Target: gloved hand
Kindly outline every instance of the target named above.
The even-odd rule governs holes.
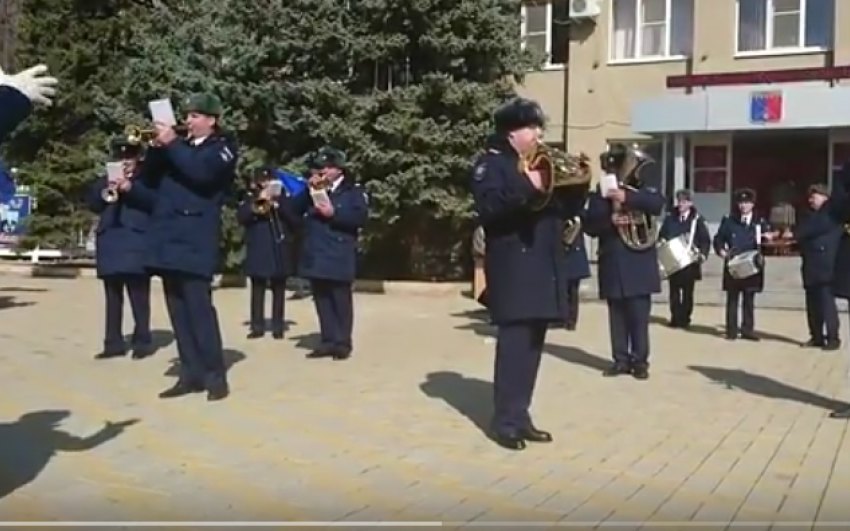
[[[55,87],[59,81],[55,78],[47,75],[48,67],[42,64],[28,69],[13,75],[5,74],[0,68],[0,85],[5,85],[15,89],[23,94],[34,104],[38,104],[48,106],[52,104],[52,98],[56,92]]]

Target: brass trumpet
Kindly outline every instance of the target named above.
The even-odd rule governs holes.
[[[128,143],[135,145],[152,145],[155,143],[157,132],[155,128],[145,128],[135,125],[129,125],[125,127],[124,135]],[[178,125],[174,127],[175,132],[180,136],[185,136],[188,132],[188,128],[184,125]]]
[[[278,212],[279,206],[275,200],[259,196],[256,196],[253,201],[252,210],[255,215],[269,218],[269,225],[273,238],[275,242],[282,242],[285,238],[285,232]]]
[[[101,191],[101,198],[105,203],[111,204],[117,202],[119,198],[119,193],[117,188],[115,184],[111,183]]]

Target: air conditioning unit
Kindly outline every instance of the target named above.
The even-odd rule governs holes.
[[[584,19],[597,17],[601,12],[600,0],[569,0],[569,15],[571,19]]]

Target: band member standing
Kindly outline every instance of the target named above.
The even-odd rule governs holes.
[[[513,450],[524,450],[528,442],[552,442],[552,434],[535,427],[529,412],[543,350],[548,324],[562,322],[566,312],[566,263],[562,246],[563,212],[553,203],[535,211],[531,205],[545,187],[540,171],[523,167],[520,157],[536,149],[544,122],[543,111],[535,101],[519,98],[505,104],[494,112],[496,132],[487,142],[486,151],[478,160],[473,171],[472,188],[475,209],[485,233],[485,268],[487,303],[492,321],[497,327],[494,379],[494,415],[491,428],[493,440],[502,447]]]
[[[159,394],[161,398],[172,398],[207,390],[207,400],[214,401],[226,398],[229,392],[219,319],[212,299],[212,279],[220,263],[221,210],[235,177],[237,154],[236,144],[219,130],[222,106],[218,98],[210,94],[198,94],[189,99],[186,118],[190,138],[178,138],[174,128],[156,123],[158,147],[148,148],[144,170],[147,175],[149,164],[158,171],[158,179],[151,179],[158,188],[156,200],[149,227],[148,269],[162,277],[166,303],[176,340],[180,361],[180,374],[176,384]],[[147,188],[132,186],[130,191],[141,191]]]
[[[834,179],[831,196],[825,207],[835,221],[842,226],[842,230],[836,253],[833,282],[834,297],[850,301],[850,230],[847,229],[850,225],[850,162],[845,162],[842,169]],[[850,405],[836,409],[829,414],[831,418],[846,420],[850,419]]]
[[[303,236],[298,275],[309,280],[320,326],[321,342],[318,348],[308,354],[307,358],[332,358],[336,360],[346,360],[352,355],[354,314],[353,299],[353,284],[356,278],[357,251],[359,232],[368,222],[368,201],[364,190],[344,171],[346,158],[342,151],[326,146],[312,156],[310,161],[311,175],[309,182],[312,191],[298,196],[291,201],[294,217],[302,218]],[[325,190],[328,201],[315,200],[313,196],[319,197],[318,190]]]
[[[247,338],[252,339],[263,337],[266,331],[265,314],[265,297],[267,289],[272,291],[271,329],[274,339],[282,339],[285,331],[285,294],[287,279],[292,275],[292,237],[295,227],[288,208],[281,207],[281,203],[287,200],[285,188],[273,189],[272,169],[263,169],[251,186],[251,195],[238,207],[237,216],[245,231],[244,239],[246,251],[243,266],[244,274],[250,279],[250,331]]]
[[[755,320],[754,316],[755,296],[763,290],[764,282],[764,264],[762,259],[758,273],[747,278],[734,279],[729,272],[728,263],[730,259],[744,252],[760,250],[761,243],[772,238],[769,226],[766,221],[756,216],[754,209],[756,197],[752,189],[743,189],[735,192],[736,213],[724,217],[713,240],[713,246],[717,255],[724,259],[724,268],[722,286],[726,294],[726,338],[731,341],[740,338],[752,341],[760,340],[755,334]],[[738,317],[739,305],[743,313],[740,323]]]
[[[97,275],[102,281],[105,294],[105,334],[103,351],[95,358],[104,359],[124,356],[127,350],[122,330],[125,289],[128,296],[135,324],[132,336],[132,358],[141,359],[153,353],[150,323],[150,275],[145,268],[146,244],[146,234],[150,213],[154,206],[152,199],[144,194],[126,194],[121,191],[127,187],[119,182],[109,182],[107,176],[96,180],[87,197],[90,210],[99,216],[96,228],[96,261]],[[112,143],[113,157],[122,160],[127,178],[132,179],[138,177],[141,146],[128,144],[124,139],[117,139]]]
[[[609,329],[613,362],[604,372],[605,377],[630,374],[637,379],[643,380],[649,378],[649,362],[650,352],[649,325],[651,310],[651,295],[661,291],[657,252],[654,244],[643,246],[626,239],[626,234],[631,233],[650,242],[655,238],[649,223],[663,212],[665,199],[656,189],[646,186],[637,175],[641,167],[650,161],[641,153],[620,143],[612,145],[601,157],[603,171],[618,178],[620,186],[609,190],[603,196],[601,187],[590,195],[585,214],[586,232],[599,240],[598,276],[599,294],[607,302],[609,317]]]
[[[808,191],[808,203],[811,211],[800,222],[793,232],[802,259],[801,274],[806,297],[806,310],[810,339],[803,346],[821,348],[832,351],[840,349],[838,311],[832,286],[837,252],[843,229],[841,225],[834,220],[825,206],[829,198],[829,193],[825,185],[812,185]]]
[[[669,215],[665,219],[659,231],[659,239],[668,241],[686,234],[693,249],[697,250],[702,259],[674,273],[668,278],[669,294],[669,305],[671,314],[669,327],[686,329],[690,326],[694,303],[694,294],[696,282],[702,279],[702,262],[708,255],[711,249],[711,237],[704,220],[698,213],[693,203],[691,191],[687,190],[678,190],[676,194],[676,205]]]
[[[0,143],[4,142],[7,138],[31,113],[34,104],[48,106],[52,104],[52,100],[58,80],[47,75],[47,66],[39,65],[15,74],[6,74],[0,68]]]
[[[583,230],[579,228],[570,242],[564,242],[566,258],[567,298],[567,310],[565,318],[565,328],[571,331],[576,330],[579,318],[580,296],[580,285],[582,280],[591,277],[590,263],[588,258]],[[578,218],[570,221],[581,227],[581,222]]]

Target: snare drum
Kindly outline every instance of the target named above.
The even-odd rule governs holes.
[[[730,258],[727,264],[727,270],[732,278],[737,280],[741,280],[749,278],[758,274],[763,270],[764,262],[763,255],[757,250],[752,250],[741,253]]]
[[[689,244],[689,234],[683,234],[679,236],[659,243],[657,249],[659,264],[659,269],[662,279],[666,279],[674,274],[699,261],[700,257],[698,252]]]

